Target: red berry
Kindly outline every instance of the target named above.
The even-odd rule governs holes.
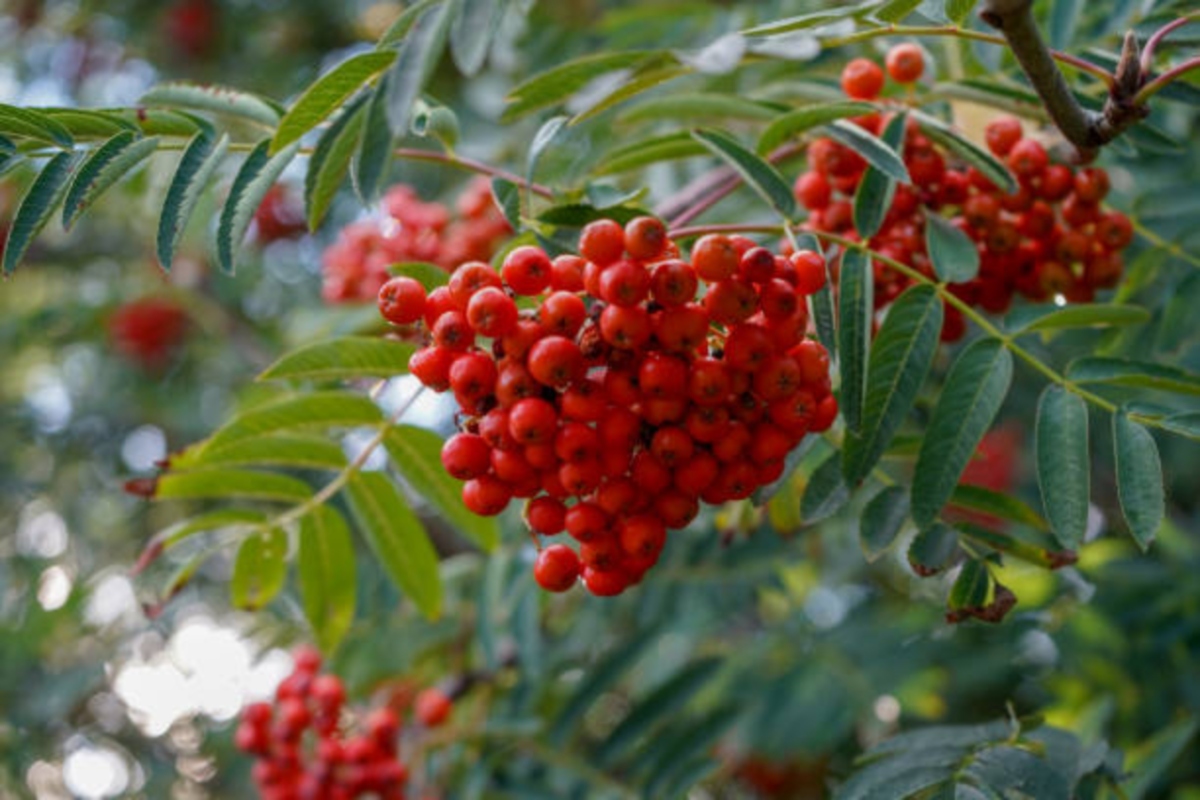
[[[541,248],[525,245],[512,250],[504,259],[501,269],[502,278],[518,295],[536,296],[550,286],[552,267],[549,257]]]
[[[476,291],[471,297],[467,305],[466,318],[471,327],[480,334],[489,338],[501,338],[516,329],[519,314],[516,304],[504,291],[495,287],[489,286]]]
[[[528,359],[528,368],[533,377],[543,384],[556,388],[563,388],[582,377],[586,368],[582,352],[576,342],[561,336],[547,336],[534,344],[530,349]]]
[[[582,230],[579,245],[580,254],[589,261],[601,266],[605,266],[614,262],[623,256],[625,244],[625,231],[615,220],[603,219],[588,223]]]
[[[694,245],[691,252],[692,265],[699,277],[706,281],[712,282],[724,280],[736,274],[740,261],[740,255],[729,237],[722,234],[709,234],[700,238]]]
[[[565,592],[574,586],[579,577],[581,569],[580,559],[573,549],[563,544],[554,544],[545,548],[538,554],[534,567],[534,578],[542,588],[552,592]]]
[[[642,216],[634,219],[627,223],[624,230],[624,248],[633,258],[645,261],[654,260],[662,254],[667,242],[667,234],[666,229],[662,221],[654,217]]]
[[[920,47],[912,43],[904,43],[892,47],[887,54],[885,63],[888,75],[897,83],[906,84],[913,83],[920,78],[924,70],[924,56]]]
[[[1022,125],[1017,118],[1010,116],[1002,116],[989,123],[985,129],[985,140],[988,147],[994,155],[1004,159],[1023,136]]]
[[[500,514],[507,506],[512,497],[512,490],[507,484],[497,478],[486,475],[466,481],[463,487],[462,494],[464,505],[475,514],[482,516],[494,516]]]
[[[882,90],[884,83],[884,74],[882,69],[874,62],[864,58],[857,58],[848,63],[844,68],[841,75],[841,86],[845,94],[852,99],[867,100],[872,100],[878,97]]]
[[[543,496],[532,499],[526,508],[526,519],[531,529],[540,534],[549,536],[562,532],[565,528],[566,508],[562,501],[551,497]]]
[[[379,310],[383,317],[394,324],[402,325],[414,323],[424,316],[426,305],[426,293],[424,287],[416,280],[406,277],[397,277],[391,279],[381,287],[378,297]]]

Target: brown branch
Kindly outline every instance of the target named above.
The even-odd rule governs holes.
[[[1131,32],[1126,35],[1120,61],[1103,111],[1097,112],[1083,108],[1075,98],[1040,34],[1032,13],[1033,0],[985,0],[979,13],[982,19],[1002,33],[1017,60],[1044,104],[1051,118],[1067,140],[1076,146],[1082,160],[1090,160],[1099,148],[1114,139],[1149,113],[1146,107],[1134,100],[1145,79],[1139,63],[1139,51],[1135,35]]]

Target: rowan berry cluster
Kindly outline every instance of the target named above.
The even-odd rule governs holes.
[[[427,262],[449,269],[465,261],[490,259],[500,244],[511,232],[511,228],[493,201],[486,178],[471,182],[458,199],[453,213],[440,203],[422,201],[411,187],[401,184],[388,191],[382,201],[383,215],[350,223],[323,254],[323,298],[331,303],[373,300],[389,276],[388,266],[403,262]]]
[[[838,410],[830,389],[828,353],[807,335],[808,313],[804,298],[826,284],[826,265],[820,254],[803,250],[786,259],[744,237],[713,234],[698,239],[684,261],[659,220],[641,216],[623,226],[609,219],[592,222],[582,230],[578,253],[551,257],[533,245],[518,247],[505,256],[499,271],[478,260],[459,266],[446,285],[428,293],[412,278],[394,278],[380,291],[380,312],[394,324],[425,324],[429,343],[411,357],[410,372],[435,391],[452,390],[461,410],[460,431],[446,442],[441,458],[448,473],[464,482],[463,501],[477,515],[499,515],[514,497],[528,500],[524,517],[533,533],[546,536],[567,532],[579,545],[553,544],[540,549],[533,573],[548,591],[567,591],[581,578],[593,595],[619,595],[656,563],[670,529],[686,527],[704,503],[717,504],[743,498],[782,475],[785,457],[808,432],[828,429]],[[529,298],[523,311],[514,297]]]
[[[1070,302],[1091,302],[1096,290],[1114,286],[1122,273],[1121,251],[1132,241],[1132,224],[1123,214],[1101,208],[1110,184],[1105,170],[1052,163],[1046,148],[1035,139],[1025,138],[1020,121],[1007,115],[988,124],[985,136],[988,149],[1005,163],[1019,185],[1014,193],[1005,193],[976,168],[956,163],[909,120],[902,155],[913,184],[896,186],[892,204],[879,231],[868,240],[871,248],[928,276],[934,275],[925,243],[926,215],[940,214],[975,242],[981,257],[978,277],[949,287],[958,297],[991,313],[1005,312],[1016,293],[1036,302],[1060,295]],[[808,149],[808,170],[795,179],[794,195],[810,211],[806,228],[859,239],[853,220],[853,198],[868,164],[852,149],[829,138],[817,138]],[[884,70],[866,58],[849,62],[842,75],[842,88],[852,99],[875,100],[885,86]],[[901,44],[887,55],[887,72],[898,83],[917,81],[924,68],[919,47]],[[882,261],[874,262],[876,307],[889,305],[912,281]],[[947,306],[942,339],[958,340],[966,329],[959,310]],[[853,120],[871,133],[878,134],[887,120],[879,113]]]
[[[245,708],[234,738],[237,748],[258,757],[252,776],[263,800],[348,800],[360,797],[375,797],[384,800],[403,800],[408,771],[396,754],[402,719],[390,705],[374,709],[359,723],[357,734],[346,734],[350,718],[344,707],[346,694],[341,680],[333,674],[320,674],[321,660],[318,652],[303,647],[294,654],[294,671],[278,686],[274,703],[252,703]],[[418,694],[413,708],[417,722],[426,727],[434,727],[444,722],[451,709],[451,701],[441,690],[430,688]]]
[[[307,230],[303,204],[300,198],[283,184],[275,184],[269,188],[256,210],[253,219],[254,224],[253,233],[254,239],[262,246],[275,241],[297,237]]]
[[[164,367],[187,333],[188,317],[184,308],[174,301],[165,298],[147,297],[121,305],[108,320],[108,333],[115,351],[147,370],[156,370]]]

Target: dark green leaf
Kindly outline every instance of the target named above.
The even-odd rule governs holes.
[[[395,53],[388,51],[372,51],[349,57],[309,86],[294,103],[280,122],[269,148],[270,154],[275,154],[323,122],[341,106],[367,82],[391,64],[396,58]]]
[[[843,468],[847,482],[855,486],[866,477],[885,451],[911,409],[929,372],[938,343],[943,319],[943,303],[932,286],[918,285],[907,289],[890,308],[871,347],[861,435],[848,431],[843,452]]]
[[[855,151],[869,163],[896,181],[905,184],[911,184],[911,179],[903,162],[895,150],[856,124],[841,119],[823,127],[829,137]]]
[[[239,469],[213,468],[180,473],[170,473],[158,479],[155,499],[205,499],[228,500],[234,498],[241,498],[290,503],[305,501],[313,495],[312,489],[307,483],[292,477],[273,473]]]
[[[407,374],[409,359],[414,351],[412,344],[371,337],[344,337],[303,347],[282,357],[258,376],[258,380],[316,380],[349,379],[367,376],[384,377]]]
[[[918,533],[911,543],[907,555],[910,565],[917,574],[924,577],[939,573],[951,566],[959,552],[957,531],[944,524],[937,522]]]
[[[398,425],[387,431],[384,444],[398,471],[421,498],[430,503],[456,528],[469,537],[485,551],[492,551],[499,541],[499,528],[494,517],[481,517],[471,512],[464,506],[461,495],[461,483],[446,473],[440,458],[443,441],[439,436],[425,429],[408,425]]]
[[[68,185],[77,163],[77,156],[72,151],[64,151],[52,157],[28,187],[15,213],[5,242],[2,260],[4,273],[10,275],[24,256],[32,242],[41,231],[54,213],[67,191]]]
[[[874,561],[892,545],[907,519],[909,508],[909,494],[902,486],[890,486],[883,489],[868,502],[863,511],[860,523],[860,541],[868,561]]]
[[[389,81],[387,85],[387,121],[393,136],[402,137],[407,134],[413,106],[433,71],[444,47],[451,18],[451,4],[445,4],[428,9],[423,13],[399,49],[399,54],[389,73]]]
[[[514,230],[521,230],[520,188],[512,181],[504,178],[496,177],[491,180],[492,195],[497,205],[501,210],[506,220]]]
[[[273,104],[256,95],[229,87],[214,85],[202,85],[184,82],[170,82],[153,87],[139,99],[139,105],[172,109],[182,108],[215,113],[247,120],[267,128],[275,128],[281,116]]]
[[[664,161],[693,157],[707,153],[707,149],[684,131],[641,140],[608,152],[597,166],[595,171],[597,175],[610,175]]]
[[[1192,714],[1177,721],[1130,751],[1127,766],[1129,773],[1128,780],[1122,782],[1121,786],[1127,800],[1140,800],[1165,779],[1169,769],[1186,749],[1196,735],[1198,724],[1197,718]]]
[[[996,186],[1006,193],[1014,193],[1017,189],[1017,183],[1003,162],[994,157],[990,152],[967,139],[942,121],[914,110],[913,116],[918,122],[924,135],[977,169]]]
[[[872,267],[865,253],[856,249],[843,252],[840,271],[838,348],[841,383],[840,410],[849,430],[856,433],[862,432],[866,386],[868,378],[868,359],[874,311]]]
[[[39,109],[48,117],[69,130],[72,136],[78,139],[108,139],[117,134],[126,131],[136,133],[140,131],[139,126],[119,114],[102,110],[62,108]]]
[[[64,228],[69,228],[78,217],[102,194],[125,175],[157,150],[158,138],[136,139],[134,133],[126,131],[114,136],[94,151],[81,166],[64,200],[62,216]]]
[[[386,72],[370,94],[367,104],[356,157],[352,163],[352,179],[355,190],[364,203],[369,204],[373,202],[386,178],[394,139],[388,119],[388,100],[391,85],[395,78],[395,67]]]
[[[299,143],[292,143],[273,156],[269,155],[271,141],[263,139],[248,155],[235,177],[219,218],[216,236],[218,262],[224,272],[231,275],[234,271],[236,258],[235,250],[241,243],[257,209],[268,191],[299,150]]]
[[[773,166],[742,146],[734,139],[719,131],[701,129],[692,131],[692,136],[731,167],[770,205],[786,220],[791,220],[796,212],[796,202],[790,186]]]
[[[348,427],[377,425],[384,420],[379,409],[368,397],[348,392],[330,391],[286,397],[252,409],[239,415],[216,431],[204,444],[204,448],[215,452],[244,439],[285,430],[319,427]]]
[[[802,520],[805,525],[815,524],[837,512],[848,502],[850,492],[842,477],[838,454],[834,452],[824,459],[809,477],[801,503],[801,512]]]
[[[242,541],[236,557],[230,582],[231,603],[236,609],[253,610],[261,608],[271,601],[282,589],[286,580],[287,535],[278,528],[250,535]]]
[[[1176,434],[1200,441],[1200,412],[1186,412],[1166,417],[1159,422],[1160,426]]]
[[[509,105],[501,121],[510,121],[536,110],[564,102],[600,76],[619,70],[635,70],[646,66],[651,62],[663,59],[666,54],[662,51],[633,51],[629,52],[611,52],[585,56],[560,65],[533,77],[514,88],[508,96]]]
[[[991,586],[991,578],[990,573],[985,563],[976,559],[969,559],[963,563],[962,568],[951,589],[947,603],[950,610],[955,611],[981,607],[986,604]]]
[[[73,137],[68,129],[49,115],[39,111],[0,103],[0,132],[13,137],[30,139],[66,149],[70,149],[74,143]]]
[[[674,120],[742,120],[763,121],[772,119],[778,115],[779,109],[776,105],[743,97],[738,95],[713,92],[682,92],[663,97],[656,97],[624,111],[620,116],[621,122],[632,122]]]
[[[365,122],[367,105],[371,97],[368,92],[348,104],[319,137],[309,161],[305,177],[305,200],[307,224],[310,230],[315,230],[322,221],[347,174]]]
[[[841,119],[873,113],[876,109],[872,104],[854,101],[837,101],[801,107],[778,116],[774,120],[762,133],[756,146],[757,152],[761,155],[766,155],[803,132]]]
[[[1108,357],[1088,356],[1076,360],[1069,365],[1066,376],[1077,383],[1100,383],[1118,386],[1152,389],[1190,395],[1200,395],[1200,376],[1169,366]]]
[[[1135,541],[1145,551],[1153,540],[1165,514],[1163,476],[1157,447],[1151,434],[1142,426],[1132,421],[1123,413],[1115,413],[1113,419],[1113,433],[1115,449],[1114,464],[1121,510]]]
[[[895,189],[895,182],[879,170],[872,166],[866,170],[854,195],[853,217],[855,228],[864,241],[868,240],[878,232],[891,205]],[[881,137],[884,142],[895,149],[901,149],[908,115],[900,113],[892,117],[883,131]]]
[[[1067,549],[1078,550],[1086,530],[1090,492],[1090,465],[1087,406],[1084,400],[1052,384],[1043,392],[1039,401],[1035,431],[1035,443],[1038,481],[1046,514],[1058,541]]]
[[[1010,315],[1008,321],[1014,336],[1029,333],[1073,328],[1139,325],[1149,321],[1152,317],[1148,310],[1140,306],[1117,304],[1087,303],[1066,306],[1049,310],[1033,306],[1024,307]],[[1027,307],[1031,312],[1024,312]]]
[[[382,567],[399,589],[407,595],[427,618],[433,619],[440,615],[442,607],[442,587],[439,575],[437,554],[424,530],[396,487],[386,475],[378,472],[359,472],[354,474],[345,486],[350,505],[368,543],[378,558]]]
[[[158,225],[156,252],[161,266],[169,271],[172,265],[174,253],[200,196],[205,189],[228,148],[228,136],[224,135],[217,139],[211,129],[202,128],[191,140],[184,150],[166,194]]]
[[[313,629],[318,646],[326,653],[334,651],[349,629],[354,617],[356,602],[356,570],[355,553],[348,527],[342,515],[330,507],[323,505],[315,508],[300,520],[298,560],[297,565],[302,603],[306,617]]]
[[[974,241],[955,225],[934,211],[928,210],[926,214],[926,243],[932,265],[939,278],[943,281],[951,283],[961,283],[969,281],[977,276],[980,265],[980,256]]]
[[[969,484],[959,484],[954,490],[949,502],[955,507],[980,512],[1042,531],[1049,531],[1049,525],[1037,512],[1026,503],[1015,497],[980,486]]]
[[[916,465],[912,490],[912,513],[914,521],[923,528],[930,525],[953,492],[963,471],[1002,404],[1011,382],[1013,367],[1012,356],[999,340],[982,338],[964,349],[951,368],[923,441]]]

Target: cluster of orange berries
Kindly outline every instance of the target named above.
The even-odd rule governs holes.
[[[1035,139],[1025,138],[1020,121],[1006,115],[987,125],[986,147],[1005,163],[1019,185],[1014,193],[1005,193],[977,169],[955,163],[910,120],[902,154],[913,183],[896,186],[891,206],[881,227],[869,240],[870,248],[933,278],[924,232],[928,214],[943,215],[975,243],[980,253],[980,271],[975,279],[949,287],[963,300],[994,314],[1005,311],[1016,293],[1037,302],[1059,295],[1072,302],[1091,302],[1096,290],[1115,286],[1123,270],[1121,251],[1132,241],[1132,224],[1123,214],[1100,206],[1110,186],[1106,172],[1095,167],[1078,169],[1051,161],[1046,148]],[[868,165],[853,149],[827,138],[814,139],[808,150],[809,169],[795,179],[794,194],[809,211],[806,228],[858,238],[853,219],[853,196]],[[872,61],[860,58],[850,62],[842,73],[842,88],[850,98],[876,100],[885,85],[884,70]],[[894,47],[887,57],[887,74],[899,84],[917,81],[924,69],[920,48],[908,44]],[[875,303],[880,307],[891,303],[912,281],[883,262],[875,261]],[[958,310],[947,306],[943,339],[959,339],[966,328]],[[867,131],[878,135],[886,120],[882,114],[873,114],[853,120]]]
[[[454,214],[442,204],[422,201],[411,187],[401,184],[389,189],[382,201],[383,215],[355,222],[342,229],[337,239],[323,254],[323,298],[331,303],[373,300],[389,276],[388,267],[401,262],[427,262],[448,269],[466,261],[490,259],[504,239],[511,234],[511,228],[493,201],[487,179],[480,178],[471,182],[457,200]]]
[[[427,294],[418,281],[395,277],[379,293],[381,314],[396,325],[425,324],[428,343],[410,359],[410,372],[434,391],[452,391],[461,410],[460,431],[446,442],[441,458],[448,473],[464,482],[463,501],[477,515],[499,515],[514,497],[528,499],[525,518],[532,532],[548,537],[565,532],[579,544],[578,550],[562,543],[541,548],[533,572],[543,588],[563,592],[581,580],[594,595],[618,595],[655,565],[670,529],[684,528],[698,514],[701,503],[718,504],[746,497],[783,474],[785,457],[807,433],[827,430],[838,410],[830,389],[828,353],[806,334],[809,319],[805,298],[826,284],[826,263],[812,250],[782,257],[744,237],[713,234],[697,239],[686,261],[657,218],[640,216],[624,226],[605,218],[583,228],[578,253],[551,258],[540,248],[522,245],[507,254],[499,271],[478,260],[458,266],[446,284]]]
[[[263,800],[346,800],[369,796],[385,800],[404,800],[408,770],[396,754],[402,719],[389,705],[372,710],[362,721],[357,735],[346,735],[345,689],[338,676],[320,673],[321,656],[311,648],[299,648],[294,655],[294,670],[277,688],[274,705],[263,702],[247,705],[234,735],[236,747],[259,758],[253,769],[253,779]],[[418,693],[414,705],[415,718],[425,728],[443,724],[451,710],[451,699],[439,689],[431,688]]]

